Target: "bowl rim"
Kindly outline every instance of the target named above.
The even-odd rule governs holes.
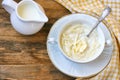
[[[105,37],[103,32],[101,28],[99,27],[98,26],[98,30],[101,30],[99,31],[103,34],[101,34],[103,37],[103,43],[102,41],[103,45],[102,43],[103,46],[101,50],[99,50],[101,51],[96,53],[100,53],[93,58],[89,60],[83,60],[85,61],[77,60],[76,60],[70,57],[65,53],[60,44],[61,31],[62,33],[63,29],[64,31],[65,25],[69,24],[69,22],[67,22],[64,24],[64,28],[63,26],[60,31],[58,33],[58,39],[57,43],[58,41],[58,46],[61,52],[68,60],[78,63],[87,63],[93,61],[99,57],[102,53],[104,49],[105,45]],[[65,17],[69,18],[73,16],[79,16],[83,15],[91,18],[91,20],[96,19],[97,19],[97,18],[87,14],[73,13],[75,14],[71,14],[64,16],[57,21],[58,24],[59,22],[59,20],[63,20]],[[71,20],[72,23],[74,20]],[[103,23],[102,21],[101,23]]]

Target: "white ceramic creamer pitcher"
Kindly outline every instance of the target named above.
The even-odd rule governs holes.
[[[2,5],[9,14],[10,12],[10,18],[12,25],[16,31],[17,31],[22,34],[27,35],[31,35],[36,33],[43,27],[44,23],[48,21],[48,19],[44,12],[43,8],[34,1],[32,0],[21,0],[18,4],[13,0],[3,0]]]

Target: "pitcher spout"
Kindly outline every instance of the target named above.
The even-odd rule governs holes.
[[[39,16],[38,20],[36,17],[36,21],[39,22],[48,22],[48,17],[46,16],[44,12],[40,11],[38,11]]]
[[[45,14],[43,15],[42,15],[39,21],[42,22],[48,22],[48,18]]]

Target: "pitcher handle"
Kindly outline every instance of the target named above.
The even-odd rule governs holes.
[[[14,12],[17,6],[17,3],[13,0],[3,0],[2,3],[3,8],[10,14],[12,14],[13,10]]]

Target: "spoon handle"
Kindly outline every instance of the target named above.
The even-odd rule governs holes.
[[[110,7],[106,7],[103,12],[100,18],[98,19],[100,22],[106,18],[104,17],[107,17],[111,11],[111,8]]]
[[[98,26],[101,21],[102,23],[102,19],[103,21],[107,15],[108,16],[111,11],[111,8],[110,7],[106,7],[103,12],[101,16],[98,20],[94,26],[90,31],[87,36],[88,37],[89,37],[93,30]]]

